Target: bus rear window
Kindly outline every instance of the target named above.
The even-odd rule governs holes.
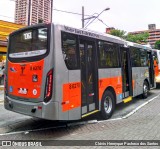
[[[46,53],[47,51],[47,28],[38,28],[34,29],[30,29],[23,31],[17,33],[10,36],[9,41],[10,41],[9,48],[9,57],[12,58],[19,58],[30,57],[42,55]]]

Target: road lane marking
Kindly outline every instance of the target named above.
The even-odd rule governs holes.
[[[123,119],[127,118],[132,115],[136,112],[147,104],[149,103],[158,97],[160,94],[155,97],[151,99],[139,106],[128,114],[122,117]]]
[[[31,130],[27,130],[21,131],[12,132],[8,133],[0,134],[0,136],[12,135],[19,134],[23,134],[21,133],[27,134],[31,132],[41,131],[46,130],[53,129],[57,128],[55,129],[60,128],[64,128],[65,127],[66,128],[72,126],[81,125],[95,123],[98,121],[96,120],[90,120],[92,121],[87,121],[81,122],[77,123],[79,122],[72,123],[68,123],[70,124],[60,126],[52,127],[43,128]]]
[[[139,106],[135,109],[131,111],[131,112],[124,116],[119,118],[112,119],[100,121],[95,120],[84,122],[78,122],[70,124],[69,122],[69,124],[55,127],[42,128],[38,129],[30,130],[20,131],[12,132],[1,134],[0,135],[1,136],[13,135],[18,134],[23,134],[21,133],[27,134],[31,132],[41,131],[46,130],[58,128],[62,128],[70,126],[83,125],[85,124],[98,123],[110,121],[120,120],[125,119],[131,116],[132,115],[147,104],[154,100],[155,99],[160,96],[160,94],[158,94],[158,95],[152,98],[146,102]]]
[[[58,128],[62,128],[66,127],[66,125],[62,125],[62,126],[53,127],[43,128],[31,130],[20,131],[12,132],[1,134],[0,135],[1,136],[12,135],[24,133],[24,134],[28,134],[29,132],[33,132],[46,130]]]
[[[73,126],[82,125],[87,124],[91,124],[99,122],[96,120],[91,120],[89,121],[84,121],[80,122],[68,123],[67,125],[68,127]]]

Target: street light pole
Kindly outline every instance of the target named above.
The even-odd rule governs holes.
[[[84,6],[82,6],[82,28],[84,28],[84,24],[85,20],[91,19],[97,17],[93,15],[91,17],[85,18],[84,17]]]
[[[95,19],[96,19],[105,11],[110,10],[110,8],[107,8],[105,9],[96,16],[96,18],[94,15],[94,18],[90,23],[85,26],[86,29]]]
[[[82,6],[82,28],[84,28],[84,6]]]
[[[31,4],[31,0],[29,0],[28,9],[28,27],[30,24],[30,16]]]
[[[52,22],[53,10],[53,0],[51,0],[51,21],[49,22]]]

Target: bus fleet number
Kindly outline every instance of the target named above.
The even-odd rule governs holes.
[[[78,83],[72,83],[74,84],[69,84],[69,89],[73,89],[81,87],[80,86],[80,84]]]

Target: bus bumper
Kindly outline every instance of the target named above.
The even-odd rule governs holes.
[[[58,113],[58,102],[51,102],[47,103],[41,102],[36,103],[28,102],[24,101],[16,100],[7,96],[5,96],[4,103],[4,105],[5,109],[16,112],[17,113],[18,113],[30,116],[44,119],[53,120],[59,120]]]

